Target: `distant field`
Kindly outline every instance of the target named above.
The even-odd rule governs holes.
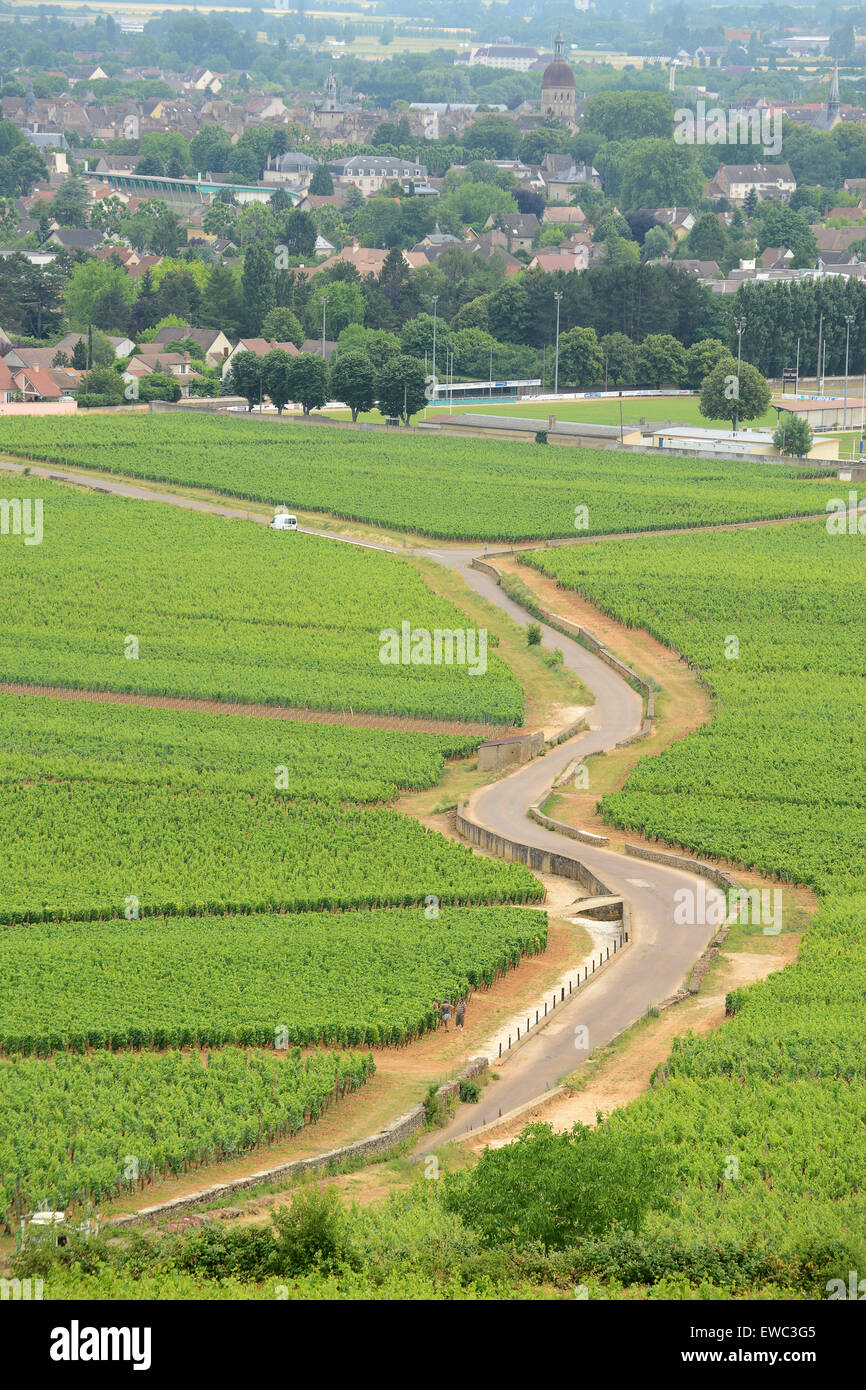
[[[607,399],[558,402],[527,400],[515,403],[501,402],[465,406],[455,402],[454,413],[487,413],[497,415],[545,418],[553,414],[558,420],[616,425],[620,422],[619,401]],[[700,413],[697,396],[675,396],[663,397],[650,396],[646,397],[623,397],[622,416],[625,425],[638,424],[642,418],[649,422],[671,421],[678,424],[729,429],[731,422],[705,419]],[[776,426],[776,410],[770,409],[757,419],[748,422],[749,427]],[[448,408],[438,408],[427,412],[427,418],[431,420],[450,414]]]

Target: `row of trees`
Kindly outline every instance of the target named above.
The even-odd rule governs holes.
[[[289,402],[301,404],[304,415],[322,408],[329,399],[339,400],[349,407],[353,419],[377,406],[383,415],[402,419],[406,422],[426,404],[427,375],[423,361],[399,352],[386,358],[378,368],[366,352],[350,351],[340,354],[330,367],[323,357],[310,353],[290,354],[278,347],[262,357],[247,351],[238,353],[233,360],[229,376],[230,389],[247,400],[249,411],[267,397],[280,414]]]

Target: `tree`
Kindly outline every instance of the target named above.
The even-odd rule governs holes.
[[[172,402],[180,399],[182,393],[180,384],[176,378],[168,373],[155,371],[141,378],[138,382],[138,399],[142,402],[148,402],[154,400],[168,401]]]
[[[465,149],[477,149],[490,150],[497,159],[510,159],[515,157],[522,138],[520,129],[512,117],[499,114],[484,115],[472,124],[465,133],[463,141]]]
[[[241,332],[244,314],[241,293],[236,273],[231,267],[217,265],[212,268],[202,296],[199,319],[202,326],[222,329],[230,339]]]
[[[511,342],[526,342],[530,323],[530,306],[528,292],[522,278],[511,277],[497,288],[489,297],[487,304],[489,329],[496,338]]]
[[[817,241],[805,217],[792,209],[774,204],[763,204],[756,220],[759,252],[771,246],[784,246],[794,252],[793,267],[804,267],[812,264],[817,256]]]
[[[56,192],[51,205],[51,213],[61,227],[82,228],[87,226],[87,194],[84,181],[76,176],[69,176]]]
[[[730,236],[713,212],[705,212],[698,217],[686,240],[687,254],[691,257],[707,260],[717,260],[720,264],[726,259],[730,246]]]
[[[636,347],[627,336],[621,333],[615,332],[601,339],[600,346],[604,355],[605,367],[605,382],[613,386],[630,386],[635,382],[636,360]]]
[[[75,265],[64,291],[66,311],[71,327],[84,330],[94,319],[94,308],[103,296],[114,290],[113,302],[118,306],[121,302],[125,307],[124,328],[128,320],[135,292],[135,284],[125,271],[111,263],[91,258]],[[100,323],[101,328],[115,325]]]
[[[366,305],[364,293],[359,283],[348,281],[335,281],[327,282],[317,274],[312,284],[306,314],[307,326],[311,337],[321,336],[323,318],[322,303],[327,298],[326,329],[332,338],[338,337],[341,331],[351,323],[363,323]]]
[[[445,1178],[442,1200],[446,1210],[457,1213],[466,1225],[478,1232],[483,1246],[540,1245],[546,1250],[572,1248],[579,1239],[603,1234],[614,1228],[638,1232],[650,1208],[663,1208],[669,1201],[671,1154],[659,1141],[602,1121],[596,1129],[576,1124],[570,1132],[555,1133],[549,1124],[536,1123],[525,1128],[514,1143],[495,1150],[485,1149],[474,1168]]]
[[[380,329],[368,329],[359,324],[351,324],[340,333],[338,343],[340,356],[350,352],[362,352],[372,364],[374,373],[379,373],[390,359],[399,355],[401,351],[400,341],[396,335]]]
[[[328,373],[326,361],[316,353],[301,353],[297,356],[291,358],[291,376],[292,398],[301,404],[305,415],[309,414],[312,409],[319,409],[326,403],[327,397]]]
[[[309,214],[293,208],[283,219],[278,228],[278,236],[281,246],[285,246],[288,258],[303,257],[309,258],[314,254],[317,231],[314,220]]]
[[[603,376],[604,366],[604,357],[594,329],[577,327],[561,335],[559,349],[559,363],[560,379],[569,384],[583,387],[597,384]]]
[[[773,436],[773,442],[780,454],[802,458],[809,454],[813,443],[813,434],[806,417],[785,411],[780,413],[779,422]]]
[[[693,390],[700,390],[702,383],[717,365],[719,361],[730,357],[730,351],[726,344],[715,338],[698,340],[686,351],[685,368],[685,384]]]
[[[259,335],[265,317],[274,306],[275,288],[275,261],[273,248],[260,243],[252,243],[245,252],[242,276],[242,293],[247,331],[254,335]]]
[[[685,358],[685,350],[680,342],[670,334],[653,334],[647,336],[639,346],[637,353],[636,368],[637,381],[641,385],[653,388],[665,386],[679,386],[684,379],[686,363]]]
[[[434,320],[432,314],[422,313],[408,320],[401,329],[400,340],[403,353],[422,359],[427,353],[432,363],[433,343],[433,330]],[[440,350],[444,351],[450,340],[451,336],[448,324],[439,318],[436,325],[436,345],[438,358]]]
[[[209,123],[203,125],[190,142],[190,153],[194,167],[199,172],[224,172],[228,169],[232,146],[231,138],[223,128],[215,124]]]
[[[82,389],[85,394],[93,394],[103,397],[105,404],[121,404],[125,398],[125,384],[121,375],[112,369],[105,367],[93,367],[87,373],[82,383]]]
[[[407,425],[412,417],[426,405],[426,377],[423,360],[401,354],[391,359],[380,372],[377,387],[379,406],[382,413],[389,417],[402,418]]]
[[[253,405],[261,399],[264,387],[263,378],[263,359],[247,349],[234,355],[229,372],[229,385],[232,393],[247,398],[248,410],[252,410]]]
[[[331,196],[334,192],[333,180],[327,164],[318,164],[313,172],[308,191],[309,196]]]
[[[280,415],[288,401],[293,398],[294,382],[293,369],[295,358],[282,349],[275,348],[264,357],[262,366],[263,388]]]
[[[591,98],[586,114],[581,123],[581,131],[599,132],[606,141],[625,141],[651,137],[670,140],[674,127],[674,112],[671,100],[665,93],[633,91],[615,92],[601,92]]]
[[[631,145],[622,160],[620,198],[622,206],[629,210],[645,207],[652,208],[676,206],[695,207],[701,199],[704,183],[702,172],[695,158],[693,148],[663,139],[641,139]]]
[[[738,373],[736,360],[732,355],[720,360],[715,367],[704,380],[701,387],[699,410],[704,417],[713,420],[729,420],[733,422],[735,432],[741,420],[756,419],[765,413],[769,406],[771,398],[770,388],[766,380],[758,370],[749,363],[742,362]]]
[[[644,261],[659,259],[669,253],[671,244],[670,236],[666,229],[656,225],[647,230],[640,252],[640,258]]]
[[[744,206],[747,217],[751,217],[754,214],[758,204],[758,197],[755,187],[750,187],[746,195],[744,202]]]
[[[330,370],[330,392],[332,399],[341,401],[351,409],[353,422],[357,420],[358,414],[372,409],[376,399],[376,380],[374,368],[368,356],[363,352],[349,352],[339,355],[333,363]]]
[[[280,342],[291,342],[300,349],[305,337],[303,328],[296,314],[290,308],[279,306],[269,310],[262,324],[262,335],[265,339]]]

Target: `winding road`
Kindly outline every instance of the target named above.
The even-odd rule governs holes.
[[[485,1086],[481,1105],[461,1105],[453,1122],[428,1140],[417,1152],[433,1149],[536,1098],[585,1061],[593,1050],[608,1043],[655,1005],[676,992],[717,929],[714,925],[686,926],[674,924],[675,892],[684,887],[696,892],[702,882],[709,901],[722,897],[721,891],[685,871],[633,858],[613,850],[584,844],[550,831],[528,818],[527,809],[541,800],[555,778],[573,759],[608,750],[640,729],[643,701],[617,673],[573,639],[541,623],[543,645],[562,650],[565,667],[576,673],[595,696],[588,729],[473,796],[472,816],[499,835],[581,860],[616,894],[622,896],[631,910],[631,942],[614,964],[568,999],[545,1027],[533,1035],[502,1069],[501,1079]],[[472,589],[522,625],[528,615],[489,576],[469,566],[479,547],[422,548],[410,553],[395,546],[355,540],[326,531],[301,528],[308,534],[396,553],[422,555],[458,573]],[[107,475],[95,476],[30,466],[31,475],[82,485],[103,492],[268,524],[268,518],[234,508],[117,481]],[[588,1047],[576,1048],[575,1028],[587,1029]],[[25,466],[3,461],[0,468],[18,473]]]

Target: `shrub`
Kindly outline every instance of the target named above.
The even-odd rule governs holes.
[[[527,625],[527,642],[529,646],[539,645],[541,642],[542,634],[541,625],[535,621]]]

